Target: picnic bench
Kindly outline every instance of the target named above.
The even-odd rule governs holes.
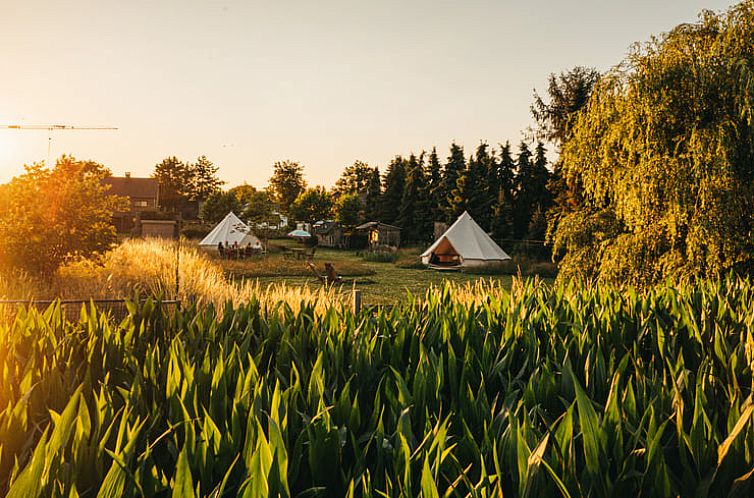
[[[316,251],[316,247],[313,247],[309,249],[303,248],[287,248],[285,253],[292,255],[297,259],[311,260],[314,256]]]

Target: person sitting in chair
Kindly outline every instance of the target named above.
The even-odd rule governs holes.
[[[327,282],[328,284],[334,283],[340,281],[340,277],[335,270],[332,264],[326,261],[325,266],[325,270]]]

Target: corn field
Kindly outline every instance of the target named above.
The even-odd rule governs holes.
[[[390,497],[613,496],[751,496],[754,458],[752,367],[754,356],[754,283],[732,279],[679,288],[660,288],[643,295],[601,287],[582,288],[518,282],[510,292],[487,288],[489,296],[469,299],[470,290],[446,286],[388,310],[366,310],[356,315],[340,306],[323,311],[306,302],[295,308],[285,303],[272,311],[255,300],[220,310],[206,303],[168,314],[152,301],[130,307],[128,317],[119,323],[90,306],[76,323],[65,322],[59,306],[21,312],[12,324],[0,326],[0,492],[10,497],[53,496],[294,497],[341,496]]]

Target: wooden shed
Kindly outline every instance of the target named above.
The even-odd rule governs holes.
[[[381,222],[371,221],[356,227],[356,230],[368,233],[369,245],[371,249],[377,249],[381,247],[385,247],[396,248],[400,246],[400,240],[401,228]]]
[[[338,223],[331,220],[319,221],[312,225],[312,229],[318,240],[318,245],[323,247],[340,248],[344,248],[346,244],[343,227]]]

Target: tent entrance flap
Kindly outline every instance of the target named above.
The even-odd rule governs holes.
[[[429,263],[431,266],[440,268],[445,267],[449,268],[461,266],[462,258],[447,238],[443,238],[437,246],[432,252],[429,259]]]

